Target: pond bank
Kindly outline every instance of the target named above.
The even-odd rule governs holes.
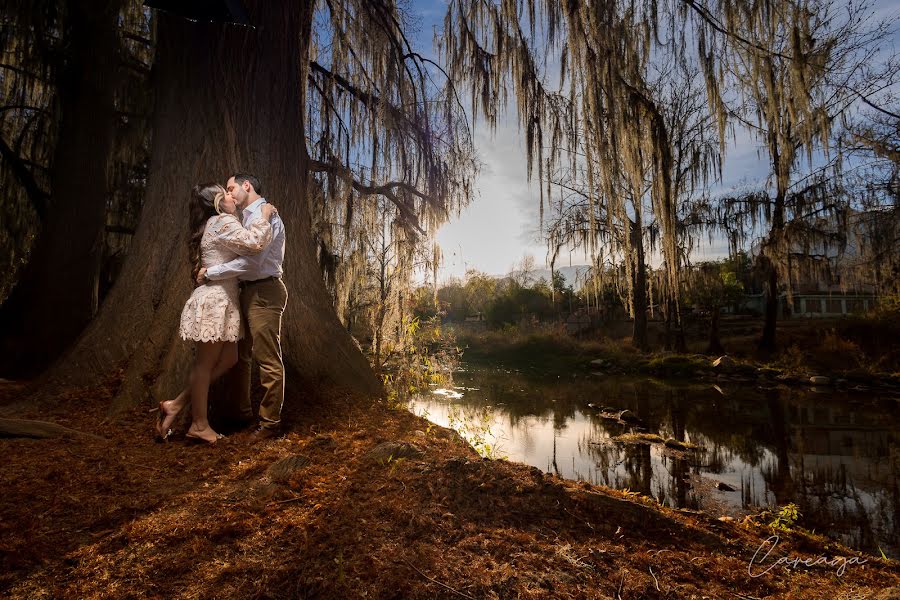
[[[527,334],[515,332],[481,332],[461,331],[458,335],[458,345],[463,351],[463,359],[472,363],[498,364],[558,374],[579,373],[593,373],[599,376],[642,375],[668,379],[704,382],[754,382],[763,387],[790,386],[813,387],[861,392],[880,391],[900,397],[900,373],[883,372],[858,367],[825,369],[805,364],[790,363],[781,355],[767,362],[747,357],[721,357],[698,354],[681,354],[667,351],[639,353],[626,342],[606,339],[579,339],[552,331],[539,331]]]
[[[646,498],[547,475],[527,465],[482,459],[457,434],[378,401],[338,398],[290,408],[291,430],[284,438],[249,447],[234,438],[217,448],[188,446],[180,441],[158,446],[150,438],[153,416],[138,408],[104,423],[109,393],[102,390],[74,391],[39,410],[17,410],[15,417],[44,419],[100,435],[103,439],[0,439],[5,464],[0,476],[0,595],[16,598],[97,597],[194,597],[547,598],[834,597],[887,598],[900,587],[897,562],[861,555],[823,538],[795,531],[780,532],[776,549],[766,555],[773,531],[751,519],[724,521],[698,513],[661,507]],[[371,452],[384,443],[407,445],[390,447],[378,457]],[[774,567],[776,555],[794,562]],[[0,417],[6,414],[0,390]]]
[[[788,504],[796,504],[801,514],[798,523],[874,556],[900,557],[900,547],[896,542],[896,516],[900,503],[897,492],[900,449],[900,408],[895,401],[864,394],[783,387],[768,389],[737,382],[700,383],[632,376],[561,375],[464,362],[454,374],[453,386],[416,397],[410,409],[436,423],[455,428],[484,455],[523,462],[565,478],[640,493],[665,506],[700,510],[714,517],[727,516],[738,518],[775,512]]]

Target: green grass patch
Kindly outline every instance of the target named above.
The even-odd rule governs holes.
[[[673,354],[665,354],[667,355],[654,356],[639,368],[639,371],[665,377],[688,377],[710,370],[710,361],[706,358],[693,355]]]

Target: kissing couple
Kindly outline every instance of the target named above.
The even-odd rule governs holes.
[[[160,401],[156,431],[160,440],[167,441],[172,433],[172,425],[181,411],[190,403],[192,422],[185,435],[188,440],[212,444],[225,436],[213,430],[208,421],[208,397],[210,384],[226,373],[226,405],[223,410],[237,425],[248,426],[254,422],[250,393],[252,360],[258,361],[260,381],[265,390],[259,409],[257,426],[249,439],[254,442],[279,435],[285,388],[285,373],[281,348],[281,322],[288,295],[282,279],[285,248],[285,229],[277,209],[262,196],[263,189],[258,177],[248,173],[235,173],[224,187],[216,183],[198,184],[191,190],[189,202],[189,256],[195,288],[183,309],[180,322],[180,337],[196,343],[196,354],[187,385],[175,399]]]

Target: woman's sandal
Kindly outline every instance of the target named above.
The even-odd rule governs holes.
[[[215,445],[217,441],[225,438],[224,434],[217,433],[215,439],[209,440],[197,435],[193,435],[189,432],[185,433],[185,438],[190,441],[196,443],[204,443],[210,445]]]

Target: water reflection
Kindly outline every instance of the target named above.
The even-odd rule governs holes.
[[[445,426],[454,426],[495,456],[530,464],[564,477],[639,492],[670,506],[705,510],[713,514],[738,516],[762,507],[776,507],[793,501],[800,506],[802,526],[841,539],[845,544],[878,555],[879,549],[892,558],[900,556],[896,526],[900,518],[900,494],[897,474],[900,469],[900,415],[895,401],[787,389],[761,390],[750,384],[718,385],[721,391],[704,385],[675,387],[647,380],[574,376],[569,378],[470,366],[454,374],[454,388],[416,399],[411,410]],[[680,452],[658,444],[620,444],[613,437],[641,430],[704,447],[705,452]],[[632,411],[640,421],[641,428],[600,417],[600,409]]]

